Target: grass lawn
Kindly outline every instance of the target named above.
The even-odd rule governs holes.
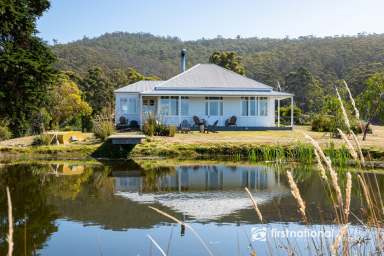
[[[268,144],[278,144],[285,145],[297,142],[308,142],[304,137],[304,133],[306,133],[322,144],[328,143],[332,141],[336,144],[342,143],[344,142],[340,139],[331,138],[329,133],[317,132],[312,132],[308,126],[297,126],[291,131],[221,131],[217,133],[202,134],[196,131],[186,134],[177,133],[175,137],[154,137],[153,140],[158,142],[169,143],[198,144],[227,143],[237,143]],[[384,149],[384,126],[372,126],[373,134],[368,134],[367,140],[362,142],[363,147],[378,148]],[[358,135],[359,139],[361,139],[363,135]]]

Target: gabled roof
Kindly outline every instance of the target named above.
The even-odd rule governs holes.
[[[219,66],[214,64],[198,64],[184,72],[156,86],[155,90],[229,90],[264,90],[271,91],[272,87],[256,81]]]
[[[139,81],[135,83],[122,87],[114,91],[116,93],[124,92],[133,93],[137,93],[149,91],[153,91],[155,86],[160,84],[164,82],[165,81],[150,81],[142,80],[144,81]]]

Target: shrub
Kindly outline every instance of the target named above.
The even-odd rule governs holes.
[[[148,136],[152,136],[151,137],[155,135],[155,127],[146,122],[143,127],[143,133]]]
[[[311,129],[312,131],[325,132],[330,132],[335,130],[333,117],[328,115],[316,115],[312,120],[311,125]]]
[[[9,122],[6,120],[0,120],[0,141],[10,139],[12,137],[12,133],[8,126],[9,126]]]
[[[344,122],[344,120],[331,115],[321,115],[321,114],[313,117],[311,124],[311,130],[313,131],[324,132],[329,132],[333,133],[333,135],[337,137],[339,136],[337,131],[337,127],[345,132],[349,132]],[[359,134],[362,133],[361,125],[360,124],[356,119],[351,119],[353,120],[350,120],[351,129],[355,134]]]
[[[114,123],[113,125],[112,119],[105,115],[98,115],[100,116],[96,116],[92,121],[93,125],[93,131],[96,137],[102,139],[100,140],[104,141],[108,138],[107,137],[113,134],[115,130],[114,127]]]
[[[174,137],[176,133],[177,129],[178,128],[174,125],[170,125],[172,126],[169,126],[169,132],[168,136],[170,137]]]
[[[43,145],[51,145],[52,141],[52,135],[46,134],[41,134],[37,136],[33,139],[32,145],[36,146]]]
[[[308,115],[303,114],[302,110],[298,107],[296,106],[295,105],[293,110],[294,116],[294,124],[299,125],[309,124],[309,120]],[[291,106],[284,106],[280,108],[280,112],[281,124],[290,125],[291,119]]]
[[[145,123],[143,127],[143,132],[145,135],[152,136],[168,136],[172,137],[175,136],[176,132],[176,126],[171,126],[163,124],[160,123],[154,116],[155,115],[149,115],[147,118]]]

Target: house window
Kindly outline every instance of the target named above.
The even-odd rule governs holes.
[[[162,96],[160,99],[160,114],[166,116],[173,116],[178,115],[178,97],[176,96]]]
[[[248,116],[249,114],[249,98],[247,97],[242,97],[241,100],[242,112],[241,110],[242,116]]]
[[[189,97],[183,97],[185,96],[181,97],[181,115],[186,116],[190,115],[189,114]]]
[[[120,98],[120,106],[121,112],[125,114],[128,113],[128,99],[126,98]]]
[[[132,98],[132,97],[128,99],[128,113],[131,114],[136,114],[138,112],[137,109],[137,100],[136,98]]]
[[[137,99],[135,98],[132,97],[128,98],[120,98],[120,106],[122,113],[127,114],[137,114]]]
[[[268,114],[268,98],[266,97],[261,97],[259,98],[260,104],[259,102],[260,106],[260,116],[267,116]]]
[[[241,97],[241,110],[242,116],[267,116],[268,114],[268,98],[266,97]]]
[[[206,97],[205,110],[205,114],[208,116],[222,116],[223,114],[223,98],[221,97]]]

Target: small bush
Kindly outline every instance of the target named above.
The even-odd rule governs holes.
[[[114,125],[111,118],[108,118],[110,117],[100,115],[93,119],[92,124],[93,122],[93,132],[97,138],[99,138],[103,141],[104,141],[108,138],[107,137],[111,135],[115,132]]]
[[[32,145],[36,146],[45,145],[51,145],[52,141],[52,136],[48,134],[41,134],[37,136],[33,139]]]
[[[147,118],[145,123],[143,127],[143,132],[145,135],[152,136],[167,136],[174,137],[176,133],[176,126],[171,126],[163,124],[160,123],[153,115],[149,115]]]
[[[311,125],[311,129],[312,131],[323,132],[333,132],[335,129],[336,128],[334,122],[333,117],[328,115],[316,115],[312,120]]]
[[[9,122],[5,120],[0,120],[0,141],[10,139],[12,137],[12,133],[8,126],[9,126]]]
[[[177,127],[173,125],[169,126],[169,132],[168,136],[170,137],[174,137],[176,133],[177,129]]]
[[[338,136],[337,127],[345,132],[349,132],[344,122],[344,120],[331,115],[316,115],[312,120],[311,125],[311,129],[312,131],[325,132],[329,132],[333,133],[334,136]],[[359,134],[362,133],[361,125],[360,124],[357,120],[353,119],[351,120],[350,121],[351,129],[355,134]]]
[[[146,122],[143,127],[143,133],[148,136],[152,136],[151,137],[155,135],[155,127]]]

